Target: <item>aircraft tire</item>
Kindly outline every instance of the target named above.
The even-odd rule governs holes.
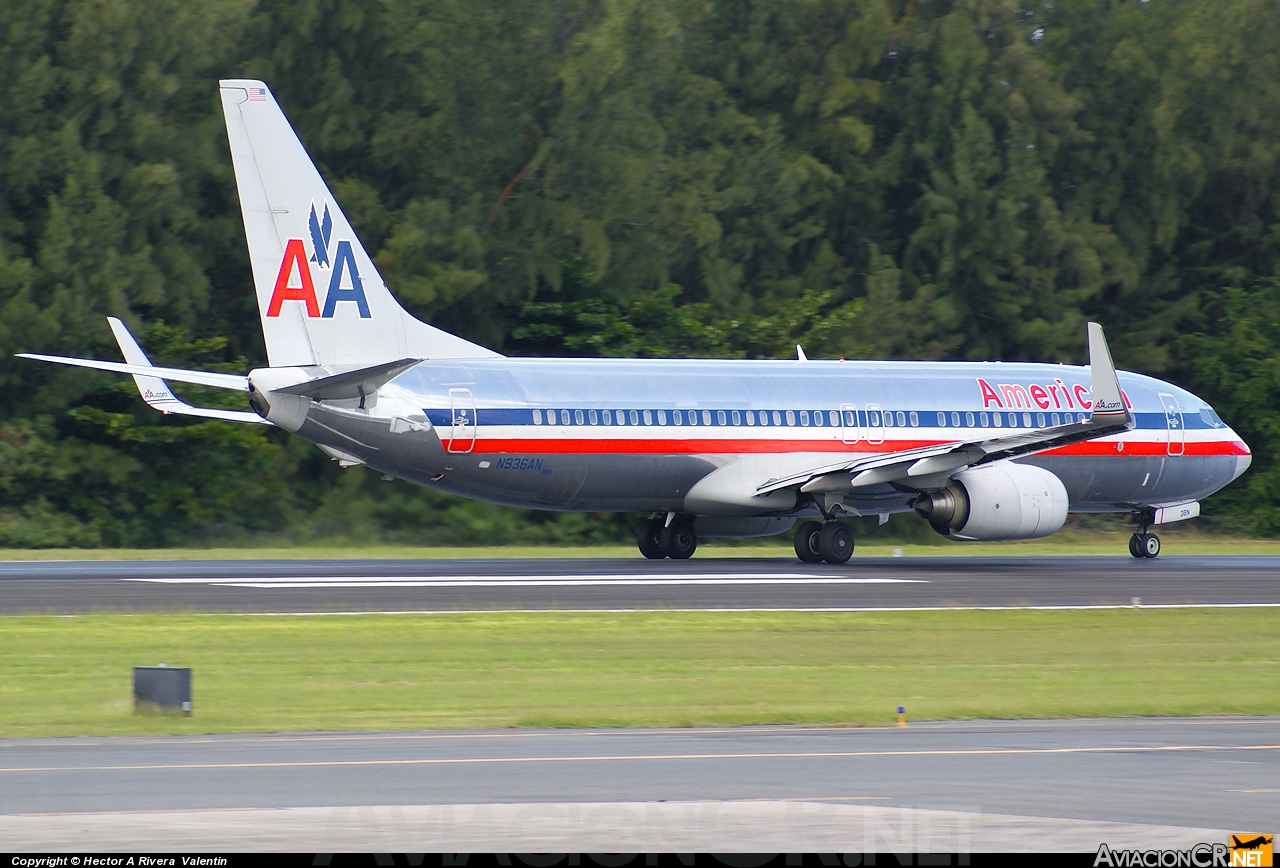
[[[822,524],[816,521],[804,521],[796,530],[794,540],[795,551],[800,560],[807,563],[818,563],[824,560],[818,546],[820,533],[822,529]]]
[[[1135,532],[1130,538],[1129,543],[1129,552],[1134,558],[1141,559],[1146,557],[1142,544],[1142,535]]]
[[[666,556],[672,559],[686,559],[692,556],[697,546],[697,535],[692,525],[687,523],[676,521],[661,531],[661,547]]]
[[[828,521],[822,525],[819,535],[818,547],[824,561],[831,564],[843,564],[848,562],[854,550],[854,537],[851,529],[846,525],[838,521]]]
[[[1154,534],[1143,534],[1142,541],[1143,556],[1150,559],[1158,557],[1161,546],[1160,541],[1158,536]]]
[[[655,518],[646,521],[641,527],[637,535],[638,548],[644,557],[648,559],[662,559],[667,556],[662,546],[663,519]]]

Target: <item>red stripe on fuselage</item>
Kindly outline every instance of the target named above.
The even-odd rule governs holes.
[[[871,444],[864,441],[850,444],[837,440],[694,438],[683,439],[659,438],[489,438],[479,437],[468,451],[473,453],[534,455],[577,454],[658,455],[810,453],[876,454],[891,453],[957,441],[939,440],[905,440]],[[1094,440],[1037,453],[1052,456],[1168,456],[1168,444],[1163,441],[1128,441]],[[1188,456],[1241,456],[1251,454],[1241,441],[1186,441],[1181,454]],[[459,441],[463,448],[470,443],[470,437]],[[445,437],[442,442],[448,448],[451,441]]]

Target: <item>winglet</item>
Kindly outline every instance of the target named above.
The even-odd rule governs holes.
[[[1089,321],[1088,326],[1088,345],[1091,373],[1091,391],[1094,404],[1090,421],[1095,424],[1099,423],[1122,424],[1133,427],[1134,419],[1125,404],[1109,349],[1101,325]]]
[[[159,377],[136,374],[132,376],[142,398],[151,407],[165,414],[188,415],[250,423],[265,423],[264,419],[251,412],[192,407],[176,397],[167,382]],[[154,366],[121,320],[115,317],[107,317],[108,321],[127,364],[132,366],[149,368]]]

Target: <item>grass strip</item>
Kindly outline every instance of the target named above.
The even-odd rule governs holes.
[[[900,703],[912,719],[1009,718],[1280,713],[1280,639],[1273,610],[1155,610],[868,613],[496,613],[479,615],[241,616],[165,615],[12,616],[0,618],[0,736],[24,736],[535,726],[697,726],[763,724],[889,725]],[[132,665],[192,666],[195,713],[189,718],[133,714],[131,694]]]

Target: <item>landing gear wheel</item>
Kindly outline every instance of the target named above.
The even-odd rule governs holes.
[[[1132,556],[1139,559],[1146,558],[1142,546],[1142,535],[1136,532],[1130,537],[1129,544],[1129,551]]]
[[[1159,555],[1161,546],[1160,541],[1156,534],[1143,534],[1141,543],[1143,552],[1143,556],[1150,559],[1155,558]]]
[[[667,555],[663,549],[661,536],[664,528],[662,519],[657,518],[646,521],[641,527],[637,536],[638,547],[643,556],[649,559],[664,559]]]
[[[819,535],[818,548],[823,560],[831,564],[845,564],[850,558],[854,548],[854,538],[851,529],[846,525],[838,521],[828,521],[822,525]]]
[[[697,534],[691,525],[679,522],[674,522],[669,526],[663,529],[661,533],[661,547],[666,556],[673,559],[687,559],[693,554],[697,546]]]
[[[794,542],[795,551],[800,560],[807,563],[818,563],[823,560],[823,556],[819,549],[819,538],[822,528],[822,524],[816,521],[805,521],[799,525],[795,533]]]

